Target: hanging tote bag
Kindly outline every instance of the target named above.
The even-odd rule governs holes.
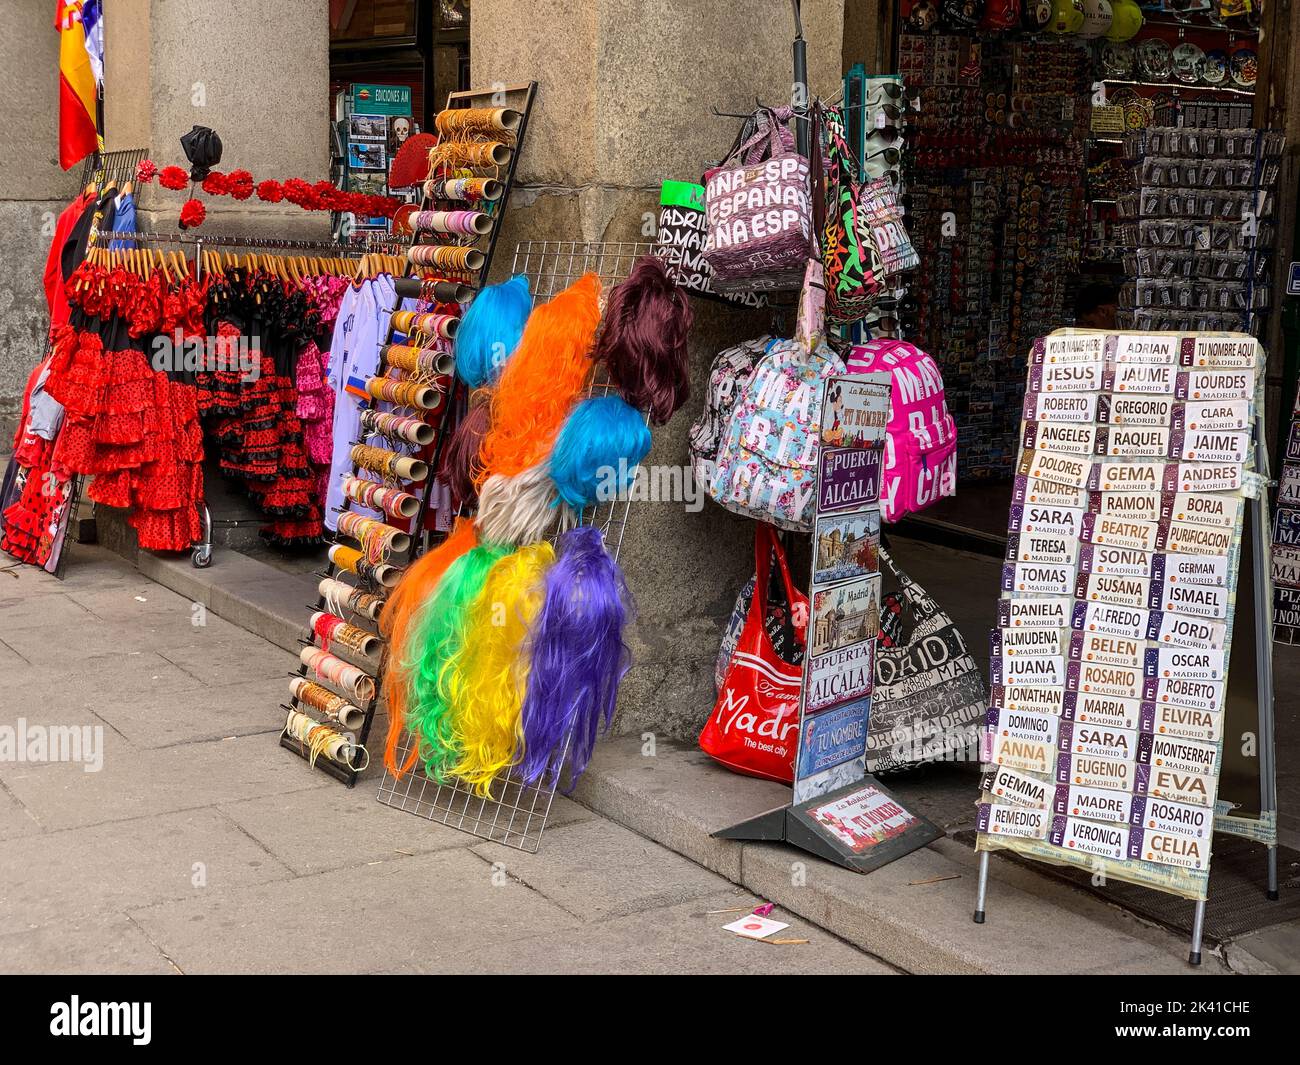
[[[766,607],[763,615],[765,627],[775,653],[787,665],[800,666],[803,660],[804,648],[802,629],[796,629],[794,622],[795,609],[786,596],[785,585],[779,567],[770,574]],[[722,637],[715,661],[715,692],[721,692],[732,657],[750,611],[756,581],[756,577],[750,577],[738,595]]]
[[[826,315],[834,323],[851,323],[865,317],[885,288],[884,269],[872,237],[859,223],[862,205],[862,192],[855,161],[847,144],[840,111],[817,104],[814,109],[816,119],[814,133],[815,148],[814,178],[823,182],[822,195],[815,196],[822,236],[822,254],[826,288]],[[816,165],[822,150],[826,153],[826,167]]]
[[[767,303],[767,297],[747,291],[720,294],[713,289],[712,271],[703,255],[706,238],[704,187],[698,184],[666,179],[661,185],[660,208],[653,253],[671,267],[670,274],[677,285],[697,295],[757,308]]]
[[[824,378],[845,372],[843,362],[824,342],[808,352],[796,341],[783,339],[772,344],[746,381],[744,390],[733,407],[711,480],[705,484],[706,493],[718,504],[736,513],[795,531],[810,531],[818,452],[818,441]]]
[[[797,289],[802,281],[807,251],[812,239],[809,162],[795,150],[793,137],[786,125],[793,113],[789,106],[757,112],[754,130],[746,138],[744,130],[725,160],[705,173],[707,234],[704,255],[713,272],[713,285],[716,291]]]
[[[851,348],[845,363],[850,374],[889,372],[892,380],[880,501],[881,519],[891,523],[956,493],[957,432],[955,422],[947,410],[943,380],[937,363],[928,353],[905,341],[881,338]]]
[[[755,527],[755,592],[714,708],[699,737],[700,748],[723,765],[742,774],[791,783],[798,744],[799,705],[803,668],[786,663],[776,654],[765,624],[771,561],[776,559],[798,640],[805,641],[809,601],[792,583],[786,559],[774,529],[761,523]]]
[[[981,672],[953,621],[921,586],[910,579],[883,549],[879,553],[882,565],[899,582],[900,592],[884,597],[882,616],[898,608],[900,641],[889,647],[883,639],[877,646],[874,690],[869,723],[866,754],[868,772],[877,774],[913,768],[927,761],[978,760],[980,734],[987,712],[988,700]]]

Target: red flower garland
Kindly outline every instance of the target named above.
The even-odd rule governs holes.
[[[235,169],[228,175],[230,183],[230,195],[237,200],[242,201],[247,200],[252,194],[254,190],[254,182],[251,173],[242,169]]]
[[[341,190],[325,180],[311,184],[300,178],[290,178],[283,181],[265,180],[257,182],[248,170],[236,169],[227,174],[213,169],[201,183],[202,190],[212,196],[230,196],[239,201],[247,200],[255,193],[260,201],[276,203],[286,200],[306,210],[325,210],[342,213],[349,212],[361,217],[377,217],[392,218],[403,205],[403,201],[388,197]],[[179,166],[166,166],[160,172],[152,161],[145,159],[137,167],[137,179],[148,183],[156,174],[160,185],[175,192],[185,188],[190,184],[189,174]],[[181,209],[181,228],[194,228],[203,224],[207,209],[198,199],[190,198]]]
[[[186,188],[190,181],[188,173],[178,166],[167,166],[162,169],[158,179],[161,186],[170,190],[176,191]]]
[[[136,179],[138,183],[151,183],[154,178],[158,173],[158,169],[156,165],[152,160],[146,159],[137,164],[136,173]]]
[[[206,219],[206,207],[199,199],[191,198],[180,209],[180,228],[184,230],[201,226]]]

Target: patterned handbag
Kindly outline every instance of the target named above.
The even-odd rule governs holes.
[[[846,140],[841,111],[819,104],[815,105],[816,126],[814,133],[814,173],[824,181],[824,194],[813,197],[825,219],[818,219],[822,235],[822,251],[826,290],[826,312],[828,320],[838,323],[852,323],[866,316],[885,287],[882,264],[874,243],[859,225],[862,191],[855,162]],[[826,167],[818,166],[823,145],[826,153]]]
[[[881,293],[899,284],[899,275],[919,265],[919,258],[907,234],[892,185],[884,177],[862,185],[855,159],[847,143],[841,111],[818,104],[815,108],[818,128],[815,144],[814,173],[824,175],[825,188],[823,196],[813,196],[826,216],[816,220],[822,234],[823,263],[825,270],[828,321],[844,324],[861,320],[874,306]],[[823,171],[818,162],[824,141],[828,165]]]

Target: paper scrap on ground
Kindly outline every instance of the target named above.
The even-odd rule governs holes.
[[[767,918],[754,915],[750,915],[724,926],[724,929],[744,937],[756,939],[763,939],[777,932],[789,927],[788,923],[774,921]]]

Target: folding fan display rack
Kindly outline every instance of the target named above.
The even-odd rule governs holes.
[[[379,802],[481,838],[536,854],[553,805],[558,780],[526,783],[515,769],[492,781],[492,798],[482,797],[457,778],[443,784],[426,776],[416,758],[416,766],[399,778],[385,769],[378,793]],[[605,290],[627,277],[636,259],[652,251],[653,244],[639,242],[525,241],[516,246],[511,274],[525,274],[535,304],[545,302],[587,273],[596,273]],[[617,498],[583,510],[579,524],[601,528],[610,557],[617,562],[627,525],[631,499]],[[402,735],[397,751],[397,763],[404,764],[416,740],[408,730]],[[588,394],[601,395],[612,390],[607,382],[593,383]],[[558,762],[563,766],[569,752],[567,742]]]
[[[537,83],[450,93],[445,110],[487,106],[512,108],[522,116],[512,135],[496,140],[509,150],[508,161],[486,167],[460,168],[454,176],[492,177],[503,185],[499,198],[474,207],[491,218],[487,232],[465,235],[416,229],[407,250],[423,245],[437,244],[471,247],[479,253],[460,272],[411,264],[412,275],[396,282],[397,303],[406,298],[434,298],[441,303],[466,303],[486,283],[537,90]],[[367,745],[380,695],[388,655],[381,639],[380,651],[365,656],[331,643],[329,652],[362,670],[374,679],[375,693],[365,700],[355,698],[338,685],[309,671],[304,662],[291,677],[308,680],[342,697],[362,711],[363,721],[355,733],[293,694],[280,706],[288,722],[293,711],[347,739],[347,745],[336,759],[323,752],[314,757],[308,742],[285,729],[280,735],[280,744],[351,788],[368,764]],[[445,440],[454,426],[453,412],[461,405],[454,382],[446,385],[426,476],[400,484],[402,490],[418,497],[418,511],[411,521],[410,545],[400,561],[390,557],[389,564],[399,568],[410,564],[420,554],[434,476]],[[336,579],[368,593],[384,597],[384,585],[341,567],[332,560],[319,577]],[[389,351],[397,331],[390,319],[375,378],[382,379],[390,375]],[[427,193],[420,210],[463,210],[465,201],[430,200]],[[376,621],[351,611],[343,620],[378,637]],[[421,351],[433,345],[435,337],[417,331],[407,337],[406,344]],[[417,445],[391,445],[394,449],[416,455],[425,450]],[[302,642],[304,649],[317,645],[312,625]],[[322,593],[311,610],[328,611],[327,599]],[[372,398],[364,402],[361,410],[378,410],[382,402]],[[360,438],[347,446],[368,443],[373,435],[363,428]],[[350,538],[340,533],[336,543],[350,547]],[[361,468],[354,463],[350,475],[359,477]],[[341,511],[351,510],[352,502],[345,498]],[[428,413],[415,408],[410,411],[417,416]]]

